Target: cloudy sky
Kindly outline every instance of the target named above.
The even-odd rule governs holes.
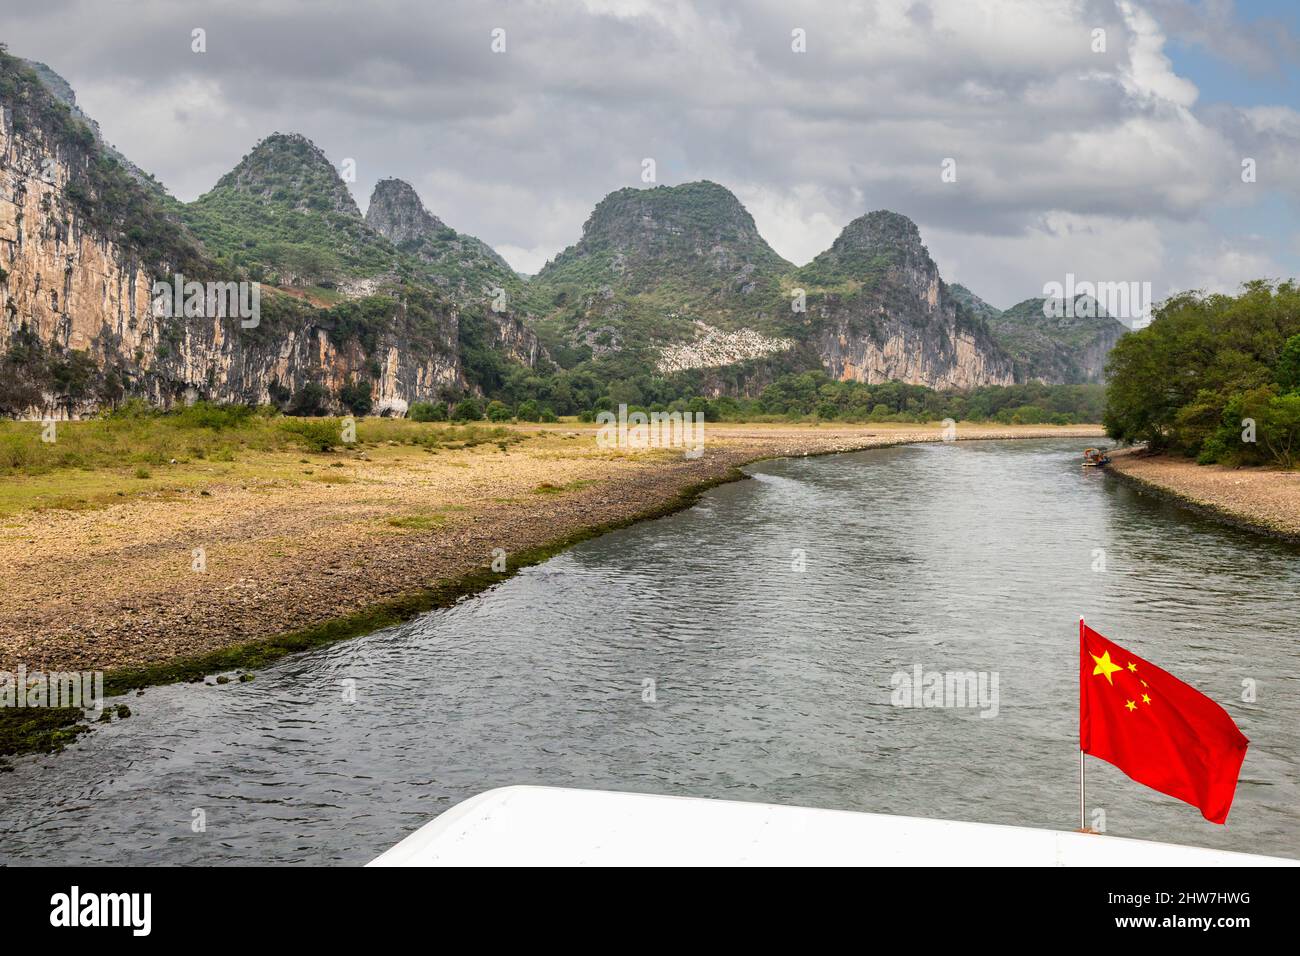
[[[801,264],[828,246],[846,222],[871,209],[888,208],[913,217],[947,281],[964,283],[997,306],[1006,307],[1073,273],[1083,280],[1152,282],[1156,298],[1183,288],[1231,290],[1245,278],[1300,276],[1300,14],[1293,0],[889,0],[804,4],[781,0],[728,4],[679,0],[346,0],[228,0],[200,3],[135,0],[7,0],[1,36],[11,53],[45,62],[67,78],[107,139],[186,201],[206,191],[261,138],[274,131],[304,132],[336,162],[356,160],[355,198],[364,210],[374,181],[394,175],[411,181],[435,215],[493,245],[520,271],[531,272],[577,238],[593,205],[610,190],[642,184],[642,160],[653,157],[661,185],[710,178],[734,190],[778,253]],[[205,30],[206,52],[193,52],[193,30]],[[955,182],[942,181],[944,160],[955,161]],[[1246,159],[1254,160],[1255,182],[1242,182]],[[504,51],[492,50],[495,30],[504,30]]]

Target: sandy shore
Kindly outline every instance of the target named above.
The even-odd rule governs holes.
[[[593,426],[519,426],[524,438],[504,449],[492,444],[429,454],[421,448],[382,445],[309,457],[287,453],[267,477],[223,476],[218,467],[198,462],[176,468],[214,470],[205,482],[178,473],[175,488],[90,510],[26,510],[0,519],[0,669],[111,670],[196,658],[351,618],[350,633],[359,633],[440,602],[468,581],[483,587],[496,549],[504,550],[509,570],[596,531],[679,507],[699,488],[735,477],[737,466],[762,458],[851,450],[941,438],[938,426],[709,425],[704,456],[689,461],[678,451],[619,452],[598,448]],[[994,427],[960,425],[958,439],[1096,436],[1099,427]],[[388,610],[367,621],[375,607]]]
[[[1235,469],[1219,465],[1201,466],[1187,459],[1127,450],[1112,453],[1111,472],[1149,492],[1159,495],[1212,518],[1240,527],[1300,543],[1300,471],[1286,471],[1270,468],[1249,468]]]

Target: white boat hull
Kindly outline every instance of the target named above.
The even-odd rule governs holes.
[[[1007,865],[1014,866],[1300,866],[1286,859],[1074,832],[719,800],[528,786],[493,789],[456,805],[373,861],[370,866],[869,866]]]

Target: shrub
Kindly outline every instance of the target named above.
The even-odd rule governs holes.
[[[476,421],[483,419],[483,412],[482,408],[477,400],[473,398],[467,398],[457,403],[452,418],[455,421]]]
[[[257,412],[253,406],[236,404],[224,405],[201,401],[177,411],[174,416],[176,423],[181,427],[196,428],[206,428],[218,431],[229,428],[239,428]],[[138,416],[142,403],[132,402],[125,407],[133,407],[132,414]]]
[[[1300,334],[1289,337],[1285,344],[1278,362],[1276,380],[1284,392],[1300,389]]]
[[[316,382],[310,382],[294,395],[287,410],[290,415],[311,417],[325,415],[328,411],[327,405],[328,395],[324,387]]]
[[[408,416],[411,420],[419,422],[444,422],[448,420],[447,403],[439,403],[417,402],[410,405],[408,412]]]
[[[309,420],[285,421],[280,427],[294,435],[311,451],[329,452],[342,440],[340,423],[333,419],[313,419]]]
[[[369,414],[373,407],[373,388],[370,382],[353,379],[340,388],[338,399],[342,405],[356,416],[364,416]]]
[[[513,417],[510,408],[501,401],[494,400],[488,404],[486,415],[489,420],[495,422],[501,422],[508,421]]]

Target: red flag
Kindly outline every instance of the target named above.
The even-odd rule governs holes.
[[[1226,820],[1249,742],[1220,705],[1168,673],[1129,652],[1080,622],[1080,749],[1115,765],[1135,781],[1198,807],[1206,819],[1222,825]]]

